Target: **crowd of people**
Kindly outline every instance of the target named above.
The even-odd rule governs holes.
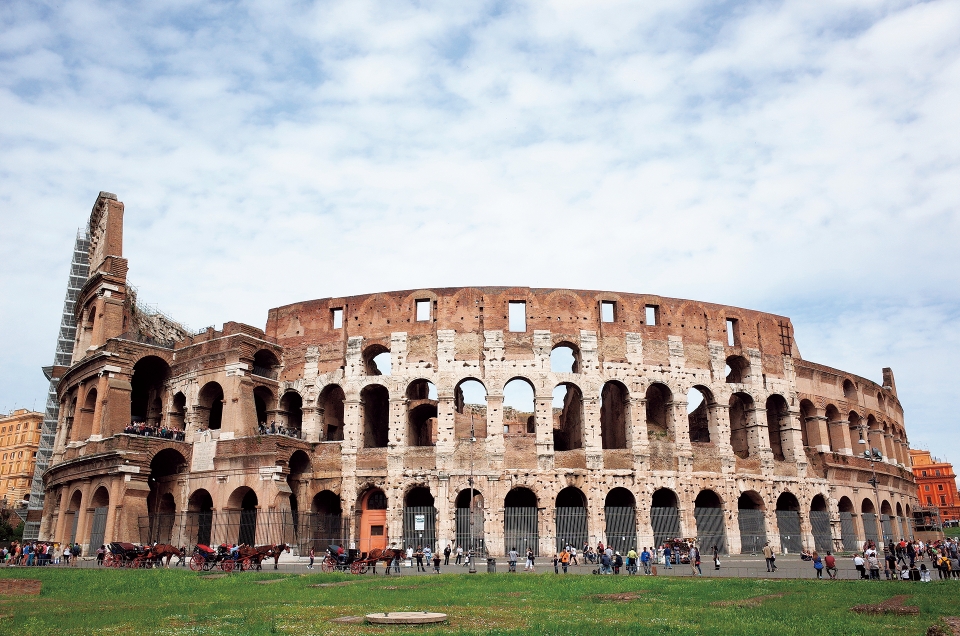
[[[8,567],[21,566],[76,565],[79,558],[83,552],[81,546],[76,543],[62,545],[58,542],[43,542],[39,541],[25,542],[13,541],[9,548],[1,548],[0,553],[0,561]]]
[[[176,440],[177,441],[184,441],[185,437],[185,430],[164,426],[160,427],[150,426],[142,422],[132,422],[124,429],[124,433],[128,434]]]
[[[898,543],[891,541],[880,549],[873,541],[865,542],[863,550],[853,554],[854,565],[862,580],[881,580],[881,569],[885,580],[915,581],[928,582],[932,579],[931,570],[937,570],[940,580],[960,579],[960,541],[956,538],[948,538],[929,543],[918,540],[910,541],[902,540]],[[822,578],[821,569],[827,569],[829,578],[836,578],[835,573],[830,574],[830,563],[818,564],[819,556],[814,551],[813,558],[818,578]],[[835,558],[828,551],[826,561]]]
[[[299,439],[301,434],[300,430],[280,426],[273,422],[268,425],[265,421],[258,423],[258,431],[260,435],[277,434]]]

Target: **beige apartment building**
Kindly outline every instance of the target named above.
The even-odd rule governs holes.
[[[17,409],[7,415],[0,414],[0,499],[5,498],[8,506],[15,507],[28,498],[34,473],[36,453],[39,447],[43,414],[26,409]]]

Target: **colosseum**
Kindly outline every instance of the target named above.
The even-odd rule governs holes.
[[[365,551],[375,547],[461,544],[496,556],[513,547],[551,555],[559,545],[604,542],[622,550],[686,536],[729,553],[754,552],[767,541],[782,550],[854,548],[865,539],[909,536],[916,498],[903,415],[891,369],[882,369],[882,384],[801,358],[790,318],[735,307],[635,293],[506,287],[421,289],[304,301],[269,310],[264,328],[231,322],[194,333],[137,301],[122,253],[123,206],[112,193],[99,194],[89,221],[89,277],[75,301],[77,328],[71,365],[55,368],[59,414],[51,464],[43,475],[45,495],[40,537],[93,547],[105,541],[196,543],[289,543],[301,550],[339,542]]]

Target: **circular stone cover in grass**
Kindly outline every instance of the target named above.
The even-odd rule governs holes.
[[[385,612],[383,613],[372,613],[366,615],[367,622],[375,624],[427,624],[444,622],[447,618],[447,615],[443,613],[425,612]]]

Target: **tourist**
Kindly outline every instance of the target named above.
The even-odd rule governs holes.
[[[613,561],[613,566],[614,574],[619,575],[620,570],[623,566],[623,558],[619,552],[620,551],[615,551]]]
[[[640,554],[640,561],[645,575],[651,575],[651,555],[647,548],[643,546],[643,549]]]
[[[834,580],[837,578],[838,570],[836,566],[836,560],[831,551],[827,551],[825,559],[825,566],[829,579]]]
[[[601,553],[600,560],[600,574],[608,574],[612,572],[611,564],[611,560],[605,551]]]
[[[628,575],[635,575],[637,572],[637,564],[638,556],[635,548],[631,547],[627,554],[627,558],[626,567]]]
[[[713,557],[716,571],[720,571],[720,563],[719,552],[718,548],[715,544],[713,547]]]
[[[452,552],[449,543],[444,547],[443,553],[444,555],[444,566],[449,566],[449,562],[451,553]]]
[[[667,569],[672,569],[672,552],[670,544],[666,543],[663,548],[663,552],[664,564]]]
[[[571,545],[568,551],[570,556],[570,561],[571,565],[578,565],[577,554],[577,548]]]
[[[69,542],[64,549],[63,554],[63,560],[64,564],[69,566],[71,561],[72,553],[71,547]]]
[[[764,559],[765,557],[767,568],[767,572],[775,572],[777,569],[775,562],[776,557],[773,549],[770,545],[770,541],[767,541],[763,549]]]
[[[456,547],[456,556],[455,565],[461,565],[463,557],[463,547],[458,544]]]
[[[105,545],[101,545],[96,551],[96,560],[98,566],[103,566],[105,554]]]
[[[939,578],[942,580],[950,578],[950,566],[951,566],[949,557],[944,553],[937,558],[936,564],[938,568]]]
[[[426,571],[423,564],[424,554],[422,547],[418,545],[413,555],[416,561],[417,572]]]
[[[518,557],[518,553],[515,547],[512,547],[508,553],[507,557],[508,559],[508,572],[516,573],[516,568]],[[459,545],[458,550],[457,563],[460,563]]]
[[[441,559],[439,551],[433,555],[432,559],[435,573],[440,574],[440,569]],[[449,545],[446,550],[447,556],[447,560],[449,557]]]
[[[560,561],[559,556],[556,552],[553,556],[553,561],[555,572],[555,574],[559,574],[559,565]]]
[[[822,560],[817,551],[812,552],[813,563],[817,578],[822,580],[822,572],[824,565]]]
[[[856,570],[860,573],[860,579],[863,580],[868,578],[865,567],[865,562],[861,554],[855,553],[853,559]]]
[[[931,578],[930,573],[925,564],[921,564],[919,572],[919,576],[920,576],[919,580],[922,582],[930,582]]]
[[[876,550],[874,549],[868,552],[867,559],[867,564],[869,568],[869,580],[880,580],[880,561]]]
[[[425,563],[428,565],[432,562],[433,556],[433,551],[431,546],[425,546],[423,551]]]
[[[309,553],[309,560],[308,569],[313,570],[314,568],[315,555],[315,551],[314,547],[311,547]]]
[[[570,558],[570,552],[566,548],[560,552],[560,563],[564,574],[568,573],[568,569]]]
[[[535,572],[534,552],[533,552],[532,548],[528,547],[526,553],[526,563],[524,571]]]
[[[696,546],[691,545],[689,552],[689,557],[692,573],[693,575],[702,576],[700,551]]]

